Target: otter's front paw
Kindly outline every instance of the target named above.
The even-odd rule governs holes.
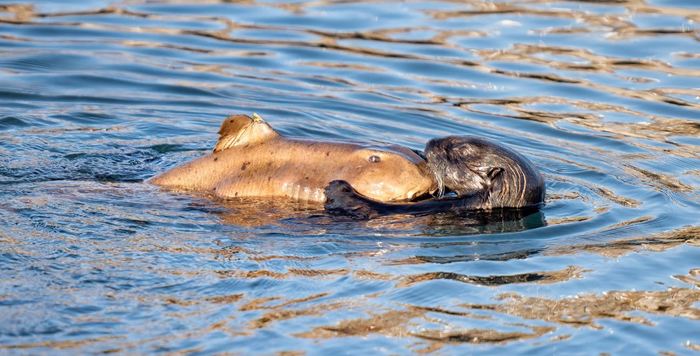
[[[365,199],[356,192],[348,182],[340,180],[336,180],[329,183],[325,190],[326,201],[324,206],[327,213],[334,215],[348,216],[354,219],[358,219],[363,220],[370,219],[378,215],[378,214],[369,204]]]

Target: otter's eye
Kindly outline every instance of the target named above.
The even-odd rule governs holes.
[[[381,161],[380,157],[376,155],[373,155],[368,158],[368,161],[372,163],[377,163]]]

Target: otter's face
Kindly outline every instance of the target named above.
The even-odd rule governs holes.
[[[428,142],[425,152],[429,168],[433,171],[438,179],[441,190],[446,188],[455,192],[460,196],[479,194],[484,196],[483,209],[511,207],[515,208],[539,204],[544,201],[544,181],[531,162],[524,157],[507,148],[484,139],[466,136],[451,136],[434,140]]]
[[[389,146],[378,148],[361,148],[354,151],[349,162],[355,163],[348,167],[350,171],[347,181],[361,194],[372,199],[384,202],[409,201],[430,195],[437,190],[437,184],[434,174],[428,169],[426,161],[409,149],[398,146]]]

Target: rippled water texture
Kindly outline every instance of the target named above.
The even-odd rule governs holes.
[[[686,354],[700,350],[700,4],[693,0],[363,2],[359,1],[142,1],[70,1],[0,2],[0,353],[196,352],[403,353],[436,351],[447,354],[478,353]],[[213,147],[220,122],[228,114],[257,112],[284,134],[295,137],[393,142],[420,150],[429,138],[454,134],[478,135],[499,141],[528,156],[547,179],[547,206],[538,214],[496,221],[448,214],[385,217],[364,222],[326,216],[319,208],[261,201],[216,202],[202,197],[160,191],[143,180],[207,152]]]

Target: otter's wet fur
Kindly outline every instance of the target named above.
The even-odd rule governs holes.
[[[410,201],[433,193],[437,187],[434,175],[428,168],[425,160],[409,149],[403,146],[320,141],[288,138],[278,133],[259,116],[234,115],[224,120],[219,131],[219,139],[212,153],[173,169],[151,179],[151,183],[168,188],[207,193],[223,198],[250,197],[262,197],[321,203],[326,201],[324,189],[332,180],[346,180],[361,194],[377,201],[390,202]]]

